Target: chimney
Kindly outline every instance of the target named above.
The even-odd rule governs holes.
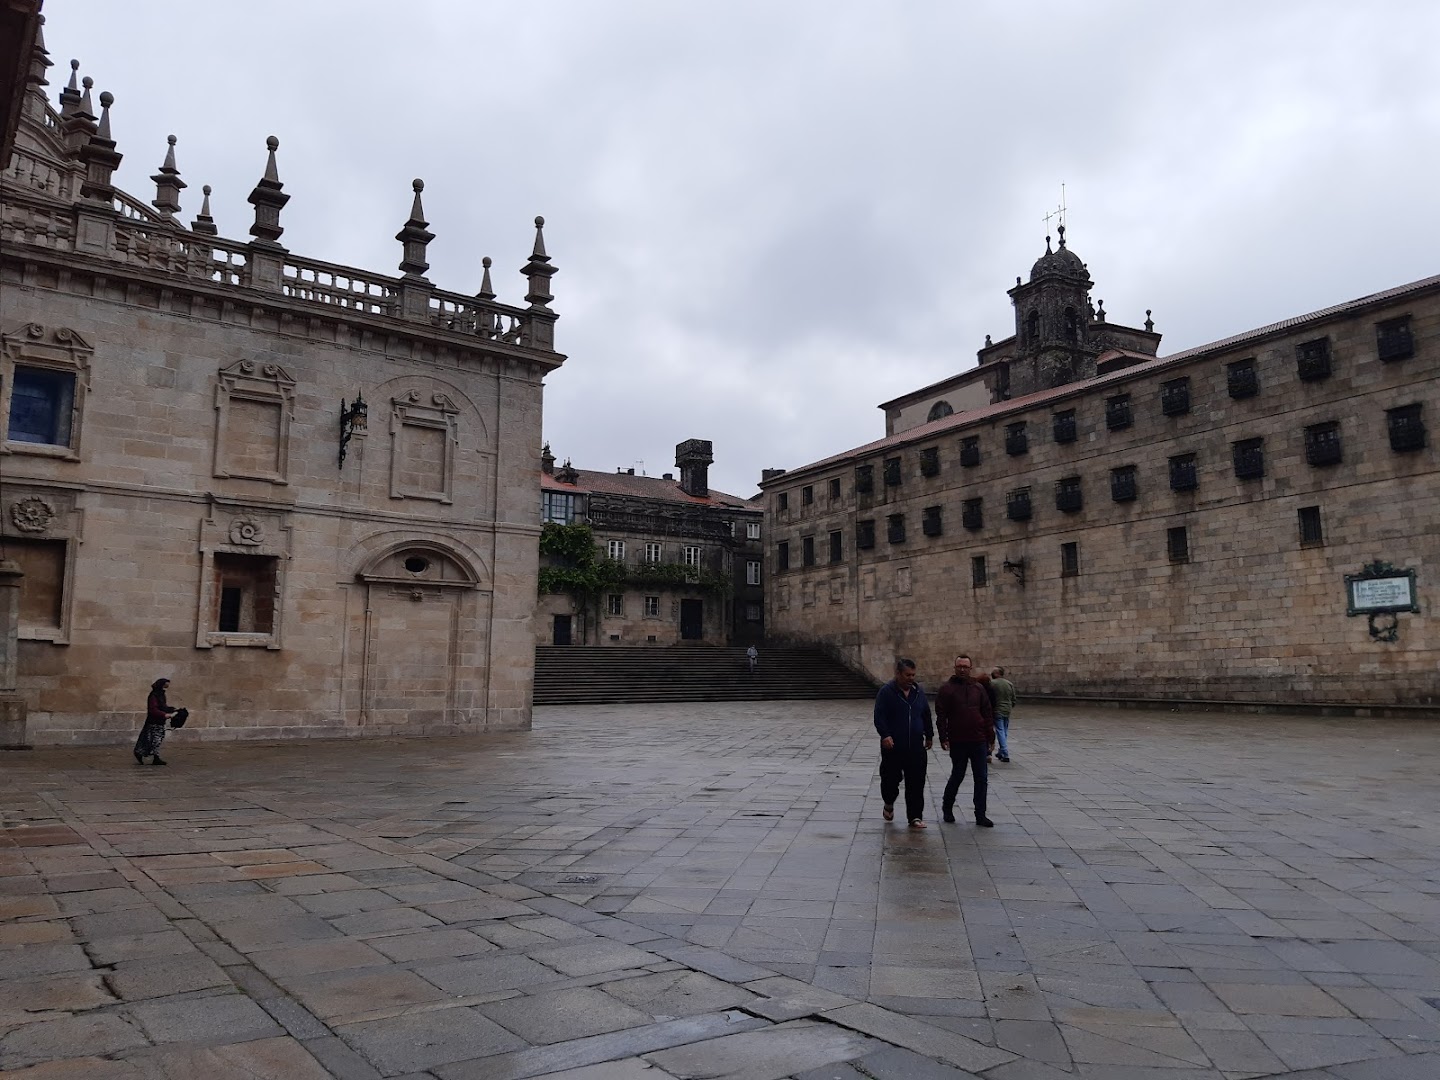
[[[662,475],[662,479],[668,481],[674,481],[674,474],[671,472],[667,472]]]
[[[708,481],[708,467],[713,461],[713,444],[710,440],[690,439],[676,445],[676,466],[681,476],[680,485],[683,491],[694,497],[704,498],[709,496]]]
[[[543,445],[541,459],[543,473],[547,475],[553,475],[556,458],[555,458],[548,443]]]
[[[633,467],[630,467],[625,470],[627,475],[631,476],[635,475],[635,471]]]
[[[763,484],[784,474],[787,470],[780,468],[768,468],[762,470],[762,478],[761,483]]]

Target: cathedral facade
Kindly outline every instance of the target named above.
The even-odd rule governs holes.
[[[1148,313],[1142,329],[1113,324],[1090,302],[1090,271],[1067,245],[1062,237],[1014,287],[1015,333],[981,348],[977,367],[885,403],[886,437],[763,481],[769,554],[768,626],[771,637],[826,645],[875,677],[886,677],[895,655],[913,656],[931,676],[946,676],[954,653],[967,650],[983,666],[1005,665],[1026,692],[1072,697],[1433,707],[1440,703],[1440,638],[1431,611],[1440,572],[1440,472],[1431,429],[1440,406],[1440,278],[1429,278],[1164,357]]]
[[[212,215],[209,187],[191,224],[180,221],[182,181],[172,135],[148,202],[113,186],[121,154],[109,96],[75,71],[53,107],[45,92],[48,56],[36,41],[4,186],[0,242],[0,586],[19,586],[0,678],[11,743],[117,742],[133,737],[150,683],[168,677],[171,702],[192,709],[187,735],[216,739],[458,733],[529,725],[539,524],[532,490],[539,463],[542,378],[564,360],[555,350],[549,261],[538,218],[522,304],[497,301],[487,257],[478,293],[446,293],[426,278],[428,231],[420,180],[398,198],[400,274],[384,275],[295,255],[281,243],[285,202],[276,138],[258,150],[247,240],[223,239]]]

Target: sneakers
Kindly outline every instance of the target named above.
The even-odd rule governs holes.
[[[976,825],[979,827],[989,828],[994,826],[994,823],[986,816],[982,814],[976,814]]]
[[[956,819],[951,809],[945,809],[943,812],[943,821],[946,823],[955,823]]]
[[[997,760],[1001,762],[1008,763],[1010,762],[1010,758],[1008,754],[1002,754],[997,756]]]

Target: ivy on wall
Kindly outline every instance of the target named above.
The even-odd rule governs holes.
[[[568,594],[583,603],[615,587],[625,585],[688,588],[717,595],[727,595],[733,590],[729,577],[699,567],[669,563],[632,566],[600,555],[590,525],[546,523],[543,527],[540,540],[540,554],[551,559],[551,565],[541,567],[539,573],[539,593],[544,594]]]

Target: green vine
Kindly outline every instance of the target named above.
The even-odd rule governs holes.
[[[583,602],[619,585],[689,588],[718,595],[729,595],[733,585],[728,577],[695,566],[667,563],[632,566],[600,556],[590,525],[546,523],[543,527],[540,540],[540,553],[552,562],[539,570],[539,593],[544,594],[568,594]]]

